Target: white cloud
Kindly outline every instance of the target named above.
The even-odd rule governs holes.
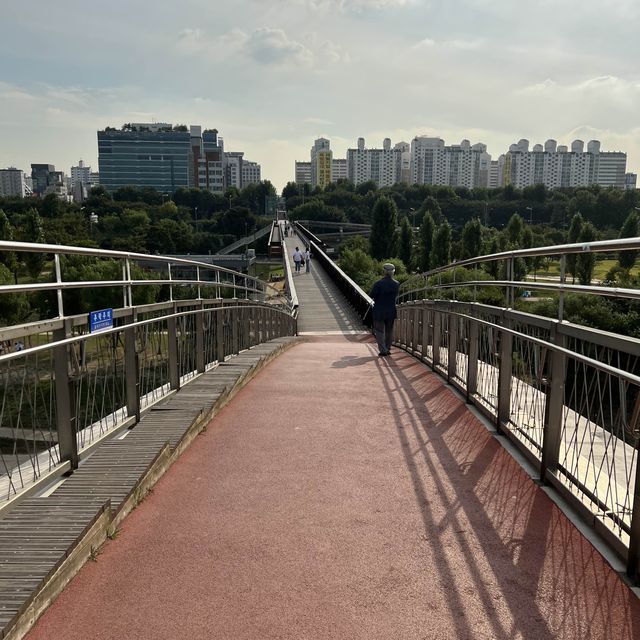
[[[311,50],[301,43],[289,38],[283,30],[263,27],[254,31],[246,42],[245,49],[250,56],[257,62],[264,65],[278,65],[291,64],[310,66],[313,62],[314,56]]]
[[[419,0],[283,0],[288,3],[307,6],[315,10],[363,11],[369,9],[375,10],[395,8],[400,8],[414,4]]]

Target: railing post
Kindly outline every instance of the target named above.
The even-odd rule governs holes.
[[[562,254],[560,261],[560,284],[564,287],[566,280],[566,254]],[[560,291],[559,294],[558,321],[561,322],[563,321],[564,313],[564,305],[565,295],[564,291]]]
[[[441,333],[441,324],[442,320],[441,313],[434,308],[433,313],[433,341],[432,364],[432,368],[435,369],[440,363],[441,359],[440,355]]]
[[[169,317],[167,321],[168,353],[169,363],[168,361],[170,389],[173,390],[179,390],[180,387],[179,356],[177,330],[177,319],[174,317]],[[176,307],[174,304],[173,309],[173,313],[176,313]]]
[[[232,343],[232,353],[235,354],[239,353],[239,321],[240,323],[239,310],[237,303],[231,310]]]
[[[500,354],[498,378],[498,403],[497,420],[496,424],[498,432],[502,432],[502,426],[508,423],[510,416],[512,373],[512,358],[513,338],[511,334],[501,330],[500,335]]]
[[[479,324],[472,319],[469,319],[469,340],[467,370],[466,395],[467,402],[470,402],[472,397],[476,393],[477,389],[478,360],[479,350]]]
[[[204,303],[200,300],[199,309],[195,316],[195,349],[196,371],[199,373],[204,373],[205,369],[205,357],[204,334]]]
[[[458,332],[458,316],[450,312],[448,315],[448,356],[447,381],[450,382],[455,378],[457,369],[457,354]]]
[[[54,254],[54,263],[55,267],[56,283],[59,284],[62,282],[61,271],[60,258],[59,254]],[[58,288],[57,290],[57,294],[58,316],[62,319],[64,316],[63,300],[62,289]]]
[[[72,388],[72,382],[69,375],[69,369],[70,347],[66,345],[60,345],[53,348],[54,360],[54,365],[56,408],[56,424],[60,457],[61,462],[69,461],[72,470],[77,469],[78,465],[78,449],[76,433],[76,412],[75,395]],[[71,324],[65,321],[62,328],[55,331],[53,337],[55,341],[63,340],[71,336]]]
[[[423,361],[428,360],[429,333],[429,314],[430,312],[428,306],[422,306],[422,357]]]
[[[631,521],[629,547],[627,561],[627,574],[636,586],[640,581],[640,464],[636,464],[635,478],[633,492],[633,509]],[[638,461],[640,452],[640,440],[636,444],[636,461]]]
[[[223,303],[216,307],[214,313],[215,338],[216,344],[216,358],[219,363],[224,361],[226,354],[225,355],[224,334],[224,319],[225,309]]]
[[[136,327],[127,327],[124,329],[125,339],[125,359],[124,357],[126,393],[127,417],[135,417],[135,425],[140,421],[140,402],[139,377],[138,354],[136,348]],[[135,309],[131,309],[131,314],[127,320],[127,324],[132,324],[136,322],[137,316]]]
[[[546,386],[545,410],[544,421],[540,478],[542,482],[546,481],[548,474],[553,474],[558,467],[562,428],[564,416],[564,407],[566,372],[566,357],[562,352],[550,352],[551,360],[551,377]],[[558,333],[557,326],[551,337],[558,347],[565,347],[565,340],[563,335]]]

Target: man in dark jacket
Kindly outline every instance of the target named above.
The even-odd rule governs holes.
[[[374,301],[374,305],[372,310],[373,326],[373,331],[379,347],[379,356],[386,356],[390,355],[390,350],[393,339],[393,327],[396,316],[396,300],[399,289],[399,283],[393,277],[395,270],[394,264],[389,263],[383,264],[384,277],[375,283],[370,294]]]

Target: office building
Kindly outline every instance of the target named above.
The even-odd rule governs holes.
[[[26,185],[25,176],[23,171],[14,167],[8,167],[10,168],[0,170],[0,197],[18,197],[23,198],[26,194]]]
[[[80,183],[88,188],[90,184],[91,167],[86,165],[82,159],[79,161],[77,166],[72,166],[70,172],[70,186],[73,191],[76,184]]]
[[[234,187],[239,190],[243,188],[242,177],[243,179],[243,152],[224,152],[223,155],[224,168],[225,188]]]
[[[33,194],[39,197],[44,197],[50,194],[54,194],[61,199],[68,199],[69,196],[67,186],[67,181],[63,171],[55,171],[55,166],[48,164],[31,164],[31,174]]]
[[[173,126],[166,123],[134,123],[123,126],[120,130],[108,127],[98,133],[98,155],[100,182],[110,193],[123,186],[152,187],[161,192],[173,193],[176,189],[193,187],[206,189],[214,193],[222,193],[224,189],[222,146],[218,142],[217,129],[203,130],[200,126]]]
[[[624,178],[625,182],[625,189],[637,189],[637,174],[633,173],[626,173]]]
[[[259,184],[261,181],[261,166],[256,162],[248,161],[244,160],[242,166],[242,186],[243,188],[251,184]]]

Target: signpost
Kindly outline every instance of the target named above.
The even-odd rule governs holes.
[[[94,311],[91,311],[89,315],[90,325],[90,332],[93,333],[101,330],[113,328],[113,308]]]

